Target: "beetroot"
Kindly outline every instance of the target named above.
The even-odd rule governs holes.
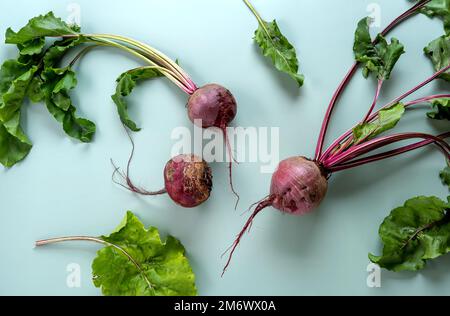
[[[272,176],[270,195],[273,199],[272,206],[277,209],[283,212],[295,215],[302,215],[310,212],[319,206],[326,194],[328,186],[327,180],[327,176],[323,169],[318,164],[303,157],[293,157],[285,160],[280,163],[278,168]]]
[[[285,213],[295,215],[303,215],[309,213],[319,206],[326,194],[328,186],[327,179],[328,175],[324,168],[317,163],[304,157],[292,157],[285,160],[281,161],[277,169],[272,176],[270,195],[259,202],[254,211],[238,235],[232,246],[228,260],[223,270],[224,274],[230,263],[235,250],[245,232],[249,230],[255,217],[264,209],[271,206]]]
[[[206,201],[210,196],[212,188],[212,171],[208,164],[202,159],[192,154],[188,155],[178,155],[167,162],[164,171],[164,179],[165,185],[164,189],[157,191],[150,191],[137,187],[130,178],[130,169],[135,149],[134,142],[128,131],[127,132],[132,146],[132,150],[128,162],[126,172],[120,171],[112,161],[115,170],[113,176],[113,181],[128,190],[141,195],[150,196],[161,195],[167,193],[174,202],[183,207],[192,208],[200,205]],[[116,174],[120,175],[125,184],[119,182],[114,179]]]
[[[205,128],[216,127],[221,129],[223,133],[230,161],[229,164],[229,178],[231,190],[237,198],[236,207],[239,201],[239,196],[233,186],[232,173],[232,164],[234,159],[227,132],[227,128],[237,114],[237,104],[235,98],[229,90],[218,84],[208,84],[196,90],[190,97],[188,101],[188,114],[191,121],[196,124],[201,123],[200,127]]]
[[[165,189],[172,200],[181,206],[188,208],[196,207],[206,201],[210,195],[212,187],[212,173],[210,168],[206,162],[193,155],[181,155],[172,159],[167,163],[164,171]]]
[[[190,119],[194,124],[196,120],[201,120],[203,128],[217,127],[223,130],[226,129],[236,116],[237,112],[237,104],[235,99],[229,90],[217,84],[208,84],[196,90],[190,97],[188,101],[188,114]]]

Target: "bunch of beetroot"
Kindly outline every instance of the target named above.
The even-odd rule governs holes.
[[[76,116],[76,106],[72,103],[69,92],[77,85],[76,75],[73,69],[74,64],[88,52],[97,47],[108,47],[118,49],[132,55],[142,62],[143,66],[125,72],[118,78],[116,93],[111,97],[116,105],[121,120],[125,127],[133,132],[141,130],[129,116],[125,97],[130,94],[139,81],[160,77],[165,77],[188,95],[187,109],[190,120],[204,128],[216,127],[222,130],[227,144],[229,156],[232,157],[231,148],[228,141],[227,128],[237,114],[237,105],[235,99],[229,90],[217,84],[209,84],[199,88],[178,64],[156,49],[144,43],[123,36],[104,34],[83,34],[77,25],[69,25],[51,12],[31,19],[18,33],[9,28],[6,33],[6,43],[17,45],[20,56],[15,60],[7,60],[0,70],[0,162],[9,168],[26,157],[31,149],[31,143],[20,128],[20,111],[26,97],[35,102],[44,101],[49,111],[62,125],[67,134],[83,142],[91,142],[96,129],[94,122]],[[179,156],[169,161],[164,174],[166,189],[151,194],[161,194],[167,192],[176,203],[186,207],[194,207],[205,201],[209,196],[211,189],[211,171],[204,160],[188,154]],[[145,194],[151,193],[137,188],[128,177],[128,173],[122,173],[126,182],[125,187],[134,192]],[[80,46],[81,48],[72,61],[63,66],[64,57]],[[230,159],[230,182],[232,190],[237,195],[233,187],[231,173],[232,159]]]
[[[281,162],[273,175],[269,195],[258,203],[231,247],[229,256],[223,271],[227,269],[234,253],[244,234],[249,230],[256,215],[269,206],[288,214],[299,215],[306,214],[316,209],[325,197],[328,186],[328,180],[333,173],[402,154],[434,143],[443,153],[446,159],[450,162],[450,145],[445,139],[450,136],[450,131],[436,136],[418,132],[402,133],[385,136],[379,135],[394,128],[408,109],[419,104],[430,103],[437,111],[428,114],[429,118],[450,120],[450,94],[424,96],[416,100],[403,103],[403,100],[426,85],[438,78],[448,79],[448,72],[450,68],[450,54],[446,51],[450,38],[445,36],[439,43],[433,42],[424,50],[432,60],[437,72],[433,75],[392,101],[375,111],[376,106],[384,83],[388,80],[397,61],[404,52],[404,47],[395,37],[389,42],[384,37],[400,23],[419,12],[423,12],[429,15],[450,18],[450,7],[446,14],[436,6],[436,1],[425,0],[420,1],[393,21],[375,39],[371,38],[369,31],[369,18],[362,19],[359,23],[355,34],[354,51],[356,61],[340,84],[328,107],[321,130],[314,159],[302,157],[292,157]],[[323,150],[325,137],[332,113],[341,94],[359,67],[363,67],[363,74],[366,78],[372,73],[378,78],[374,99],[363,119],[354,127],[335,140],[327,150]],[[376,154],[371,153],[388,145],[395,144],[401,141],[419,139],[409,145]]]

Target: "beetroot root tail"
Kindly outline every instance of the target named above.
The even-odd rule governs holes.
[[[234,157],[231,146],[226,128],[227,127],[222,127],[221,129],[223,133],[226,145],[229,158],[230,159],[228,167],[229,173],[229,180],[230,186],[232,193],[235,195],[236,199],[235,208],[236,210],[240,200],[240,197],[236,190],[235,190],[233,182],[233,174],[232,172],[233,162],[237,162]]]
[[[274,196],[269,196],[259,202],[254,211],[247,221],[243,228],[237,236],[235,240],[231,246],[227,249],[223,255],[225,255],[229,250],[230,252],[227,261],[223,269],[222,276],[223,278],[223,276],[227,270],[231,262],[234,253],[242,238],[247,231],[249,231],[256,216],[263,210],[268,207],[272,206],[273,202],[275,198]]]
[[[114,171],[112,175],[112,181],[118,185],[134,193],[142,195],[150,196],[161,195],[168,192],[164,189],[157,191],[148,191],[144,189],[137,187],[132,181],[129,175],[132,161],[134,156],[135,148],[135,144],[131,135],[129,131],[125,125],[123,125],[128,137],[132,147],[128,161],[127,165],[126,172],[121,171],[119,167],[117,167],[112,159],[111,160],[112,166],[113,164]],[[117,173],[126,184],[120,182],[115,180]]]

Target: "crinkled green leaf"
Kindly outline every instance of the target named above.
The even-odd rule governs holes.
[[[430,17],[437,17],[441,19],[443,21],[444,27],[446,34],[450,34],[450,0],[431,0],[421,11],[421,12]]]
[[[36,67],[23,64],[15,60],[6,60],[0,69],[0,162],[6,167],[10,167],[25,158],[28,154],[32,147],[31,143],[22,130],[20,126],[20,109],[28,90],[28,86],[36,70]]]
[[[255,41],[261,49],[263,55],[271,60],[276,69],[289,75],[301,87],[304,82],[304,76],[298,73],[299,69],[299,64],[294,46],[289,41],[281,32],[275,19],[273,22],[262,21],[255,33]]]
[[[27,94],[28,87],[34,75],[38,68],[34,66],[33,67],[13,81],[10,86],[8,90],[2,96],[0,104],[0,121],[5,122],[11,119],[19,109],[20,109]]]
[[[0,95],[6,93],[10,88],[14,80],[15,80],[22,75],[28,71],[29,71],[30,67],[29,65],[20,62],[16,60],[6,60],[2,65],[0,69]]]
[[[11,28],[7,29],[5,37],[5,42],[8,44],[13,44],[24,45],[29,42],[39,38],[46,37],[59,37],[65,35],[74,35],[78,32],[66,23],[59,18],[54,16],[53,12],[50,12],[45,15],[41,15],[30,20],[26,26],[25,26],[16,33]]]
[[[185,255],[185,249],[178,240],[170,236],[163,243],[157,229],[153,227],[147,229],[132,212],[128,212],[124,220],[116,230],[109,236],[103,236],[102,239],[111,245],[100,250],[92,264],[94,285],[101,288],[103,295],[122,296],[190,296],[198,294],[195,285],[195,277],[191,267]]]
[[[377,120],[371,123],[362,123],[353,129],[354,142],[358,143],[369,140],[377,136],[382,133],[395,127],[401,118],[405,111],[405,107],[402,103],[398,103],[386,109],[380,110]]]
[[[450,98],[441,98],[437,99],[434,99],[431,103],[435,111],[427,113],[428,117],[432,119],[443,120],[450,120]]]
[[[427,47],[424,48],[424,53],[429,57],[433,64],[435,71],[438,71],[450,65],[450,36],[442,36],[429,43]],[[450,73],[447,72],[440,75],[440,78],[450,82]]]
[[[391,213],[382,223],[379,230],[379,234],[384,245],[381,257],[369,254],[369,259],[384,268],[394,271],[401,271],[405,270],[416,271],[424,268],[428,260],[442,256],[450,251],[450,214],[449,212],[450,204],[441,200],[436,197],[416,197],[405,202],[404,206],[394,209]]]
[[[44,79],[43,88],[45,92],[45,101],[47,108],[57,121],[61,123],[66,134],[83,142],[90,142],[95,134],[96,128],[94,123],[86,119],[77,117],[76,114],[76,109],[71,100],[69,94],[69,90],[74,88],[77,83],[75,73],[69,68],[46,68],[42,75]]]
[[[390,45],[380,33],[377,37],[376,44],[373,43],[369,31],[369,18],[364,18],[359,22],[355,33],[354,48],[355,59],[363,64],[363,75],[367,78],[372,71],[375,74],[379,80],[388,80],[395,65],[404,52],[404,46],[396,39],[392,37]]]
[[[43,50],[45,46],[46,42],[44,37],[40,37],[32,40],[23,44],[18,44],[19,50],[21,55],[35,55],[40,54]]]
[[[128,71],[124,73],[117,79],[116,93],[111,97],[116,105],[122,123],[126,125],[129,129],[135,132],[141,130],[137,126],[135,122],[131,119],[128,113],[128,106],[126,102],[124,97],[130,95],[133,90],[138,82],[143,80],[156,78],[163,76],[160,71],[152,67],[143,67]]]
[[[60,108],[51,100],[47,98],[46,105],[48,110],[54,117],[58,122],[62,123],[63,128],[66,134],[74,138],[86,143],[91,142],[96,131],[96,127],[94,123],[89,120],[82,118],[76,116],[76,109],[74,106],[70,106],[66,112]]]
[[[44,98],[45,94],[43,88],[43,82],[41,77],[39,76],[34,76],[29,85],[27,91],[27,95],[30,100],[35,103],[41,102]]]
[[[0,124],[0,163],[6,167],[11,167],[18,162],[22,160],[27,156],[30,151],[32,147],[31,143],[24,133],[20,127],[20,111],[17,111],[13,117],[8,121]]]
[[[56,65],[63,57],[69,50],[82,44],[86,42],[86,38],[80,36],[76,38],[65,39],[58,41],[56,41],[46,52],[43,59],[45,68],[56,67]]]
[[[91,142],[96,126],[90,121],[76,116],[76,109],[70,100],[69,91],[76,86],[75,74],[69,69],[56,68],[68,50],[85,42],[85,38],[77,34],[79,27],[68,25],[51,13],[31,19],[28,24],[17,33],[8,28],[6,35],[6,43],[16,44],[20,54],[16,60],[7,60],[0,69],[0,162],[8,167],[24,158],[30,152],[31,144],[20,127],[20,111],[26,97],[36,103],[44,100],[50,113],[62,124],[64,130],[67,134],[84,142]],[[55,42],[46,48],[45,37],[57,37],[63,35],[75,35],[76,37],[63,39]]]
[[[450,164],[447,164],[449,165],[440,172],[440,177],[443,183],[444,184],[448,186],[450,190]]]

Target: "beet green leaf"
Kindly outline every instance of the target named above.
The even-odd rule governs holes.
[[[382,133],[395,127],[400,120],[403,115],[405,111],[405,107],[402,103],[398,103],[394,105],[385,109],[380,110],[377,120],[373,122],[362,123],[355,127],[353,130],[354,143],[358,143],[372,139]]]
[[[443,201],[436,197],[422,197],[424,196],[411,199],[405,202],[404,206],[394,209],[391,213],[382,223],[379,230],[379,234],[384,245],[381,257],[370,254],[368,259],[384,268],[394,271],[401,271],[405,270],[416,271],[424,268],[427,261],[442,256],[450,251],[450,212],[449,214],[450,203]]]
[[[363,64],[363,75],[367,78],[372,71],[375,74],[379,80],[388,80],[395,65],[404,52],[404,46],[396,39],[394,37],[389,45],[387,41],[382,35],[378,35],[374,44],[369,33],[369,18],[365,18],[359,21],[355,34],[354,47],[355,60]]]
[[[98,251],[97,256],[92,264],[94,285],[102,289],[103,295],[124,296],[190,296],[198,294],[195,285],[195,277],[188,260],[185,255],[185,249],[178,240],[170,236],[163,243],[157,229],[153,227],[147,229],[132,212],[128,212],[123,221],[115,231],[110,236],[102,236],[101,239],[110,245]]]
[[[112,97],[113,100],[117,107],[118,113],[123,124],[131,130],[136,132],[140,130],[140,129],[136,124],[130,117],[128,113],[128,105],[125,100],[124,96],[125,97],[131,94],[133,90],[136,86],[139,81],[160,77],[164,76],[155,67],[142,67],[130,70],[122,74],[117,80],[117,84],[116,93]]]

